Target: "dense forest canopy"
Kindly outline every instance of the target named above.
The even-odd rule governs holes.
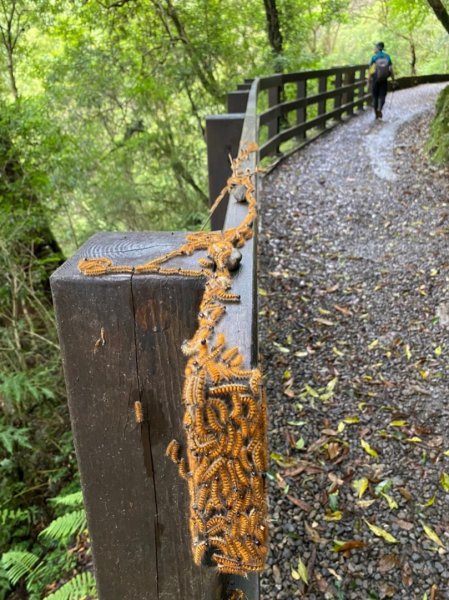
[[[2,468],[0,487],[0,554],[0,600],[15,590],[15,598],[38,598],[76,565],[76,554],[62,551],[72,532],[84,529],[75,467],[47,276],[92,233],[103,230],[195,229],[206,215],[207,203],[204,127],[205,115],[225,111],[225,95],[245,78],[269,73],[368,62],[375,41],[383,40],[394,61],[397,76],[443,72],[449,69],[448,4],[435,0],[251,0],[245,2],[210,0],[0,0],[0,457]],[[38,535],[53,517],[66,512],[70,505],[73,524],[60,535]],[[48,501],[70,494],[71,501]]]

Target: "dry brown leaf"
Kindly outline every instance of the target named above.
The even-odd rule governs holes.
[[[311,526],[306,522],[305,525],[305,529],[307,534],[311,540],[313,542],[319,544],[327,541],[326,539],[322,538],[317,530]]]
[[[351,550],[356,549],[365,548],[367,545],[367,543],[360,540],[350,540],[339,546],[336,550],[336,552],[341,553],[345,556],[348,557],[349,555]]]
[[[411,493],[406,489],[408,488],[400,487],[398,489],[399,492],[403,497],[405,499],[408,501],[412,500],[413,497]]]
[[[392,518],[392,522],[393,522],[398,526],[403,529],[409,531],[414,528],[414,524],[411,522],[398,518]]]
[[[404,562],[401,575],[402,582],[404,586],[409,587],[413,584],[412,570],[408,562]]]
[[[336,304],[334,304],[334,308],[339,312],[345,316],[351,316],[353,315],[352,311],[346,308]]]
[[[330,459],[332,460],[337,457],[338,457],[341,451],[341,447],[339,443],[335,442],[330,442],[327,448],[327,451]]]
[[[397,555],[393,554],[387,554],[382,556],[379,562],[378,567],[378,571],[381,573],[386,573],[392,570],[398,566],[399,560]]]
[[[286,497],[295,505],[302,509],[302,510],[306,512],[310,512],[312,510],[312,506],[301,500],[291,495],[287,495]]]

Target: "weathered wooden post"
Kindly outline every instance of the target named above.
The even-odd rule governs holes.
[[[336,90],[340,90],[343,80],[343,75],[341,71],[337,71],[335,74],[335,78],[334,87]],[[334,109],[340,108],[340,107],[342,103],[342,93],[341,91],[336,94],[334,101]],[[337,118],[341,120],[341,114],[339,114]]]
[[[354,84],[355,78],[355,74],[353,69],[348,69],[350,70],[345,71],[344,78],[344,85],[351,86]],[[351,104],[354,100],[354,88],[352,87],[345,91],[345,97],[344,104]],[[354,107],[350,106],[346,111],[347,114],[351,116],[354,114]]]
[[[78,260],[105,255],[117,264],[137,265],[173,250],[185,239],[183,233],[133,233],[129,234],[99,234],[90,239],[74,256],[55,272],[51,279],[74,437],[91,537],[99,600],[224,600],[232,586],[244,589],[249,600],[258,599],[258,577],[250,576],[247,581],[239,577],[219,575],[215,567],[198,567],[193,564],[188,522],[189,506],[187,487],[165,455],[167,444],[174,438],[183,441],[181,391],[185,360],[179,349],[183,341],[192,335],[197,325],[197,311],[203,291],[203,280],[176,276],[120,274],[88,278],[77,271]],[[254,264],[252,242],[244,251],[249,257],[236,278],[234,290],[248,301],[230,307],[223,328],[231,343],[235,341],[251,359],[255,352],[253,316]],[[135,400],[141,400],[145,420],[143,424],[136,424],[133,407]],[[174,266],[198,267],[192,256],[174,261]]]
[[[209,200],[211,205],[215,199],[226,184],[227,180],[231,174],[231,169],[229,156],[235,157],[238,152],[245,114],[244,112],[228,114],[213,115],[206,117],[206,133],[208,166]],[[212,230],[217,230],[222,228],[226,213],[228,202],[226,197],[214,212],[211,219],[211,226]]]
[[[324,76],[320,76],[318,80],[318,93],[321,94],[326,92],[327,90],[327,77],[325,74]],[[318,101],[318,111],[317,116],[324,115],[326,112],[326,99],[323,99]],[[324,128],[325,127],[325,123],[324,122],[323,127]]]
[[[305,78],[297,82],[297,87],[296,91],[297,99],[306,99],[307,93],[307,79]],[[306,122],[306,106],[305,102],[296,110],[296,124],[300,125]],[[306,131],[301,131],[297,136],[298,142],[306,140],[307,136]]]

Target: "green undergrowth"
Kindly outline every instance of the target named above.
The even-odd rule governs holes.
[[[431,126],[431,133],[429,143],[429,148],[432,154],[433,160],[439,164],[449,163],[449,85],[439,94],[436,105],[436,113]]]

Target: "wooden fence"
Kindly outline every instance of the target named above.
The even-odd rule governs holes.
[[[187,487],[164,452],[172,438],[183,439],[181,393],[184,363],[179,346],[194,333],[204,281],[180,276],[117,274],[104,277],[84,277],[76,268],[80,258],[109,256],[116,263],[136,265],[177,248],[184,239],[184,233],[101,233],[93,237],[53,275],[51,279],[71,417],[92,546],[98,591],[100,600],[224,600],[235,587],[244,590],[249,600],[259,599],[258,576],[246,578],[219,575],[214,567],[197,567],[192,563],[189,532]],[[325,131],[341,119],[363,109],[368,100],[365,81],[366,66],[356,66],[273,76],[246,82],[228,96],[228,114],[208,117],[207,126],[210,196],[215,198],[230,175],[228,155],[236,156],[241,142],[260,141],[259,157],[252,153],[244,167],[254,170],[260,158],[285,156],[284,143],[291,142],[297,147]],[[252,367],[257,362],[257,316],[256,273],[257,235],[244,246],[241,266],[234,279],[233,292],[241,295],[241,302],[230,306],[220,326],[231,345],[238,345]],[[213,216],[213,228],[230,228],[240,222],[247,208],[233,201],[232,193],[228,209],[224,202]],[[145,420],[141,426],[135,422],[133,408],[136,399],[142,403]],[[175,260],[174,266],[196,268],[194,256]],[[414,84],[426,81],[414,78]]]

